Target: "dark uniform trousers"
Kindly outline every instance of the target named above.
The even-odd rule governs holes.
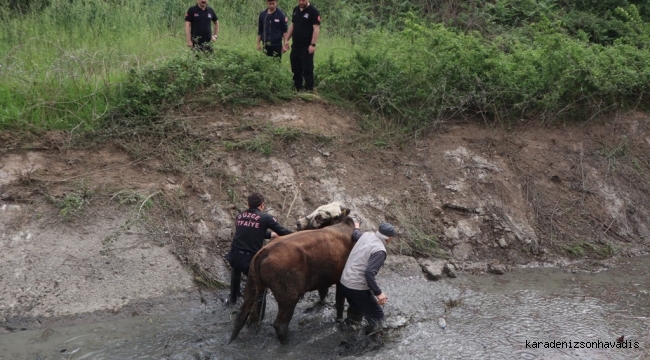
[[[376,298],[370,290],[359,290],[351,289],[339,283],[345,297],[349,304],[348,312],[348,316],[351,320],[360,321],[360,316],[362,313],[370,325],[378,324],[383,319],[384,315],[383,310],[376,300]]]
[[[281,61],[282,53],[282,45],[274,46],[268,45],[264,47],[264,51],[266,55],[276,58]]]
[[[314,84],[314,54],[309,54],[309,48],[297,48],[293,47],[290,56],[291,67],[293,74],[294,85],[297,90],[303,89],[303,78],[304,80],[304,89],[309,91],[313,90]]]
[[[232,248],[230,252],[225,257],[231,265],[231,281],[229,303],[231,305],[235,305],[240,294],[241,280],[241,274],[244,273],[248,277],[251,261],[255,254],[253,253]],[[265,310],[265,303],[266,291],[257,298],[257,310],[260,315],[260,321],[263,319]]]
[[[231,266],[231,274],[230,303],[232,304],[236,303],[238,297],[240,292],[241,280],[241,274],[244,273],[247,277],[250,267],[250,263],[254,255],[253,253],[232,248],[230,252],[225,256]]]

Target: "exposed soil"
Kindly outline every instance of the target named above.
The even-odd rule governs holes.
[[[498,273],[513,266],[549,264],[590,269],[607,266],[609,257],[643,255],[650,249],[650,116],[635,111],[577,124],[545,125],[523,122],[510,129],[473,123],[449,123],[433,134],[408,137],[385,129],[375,129],[348,111],[317,100],[297,100],[281,105],[265,105],[242,111],[215,108],[198,112],[182,111],[149,128],[136,127],[126,133],[113,130],[80,139],[67,133],[51,132],[27,142],[11,134],[0,134],[0,323],[7,331],[83,314],[124,312],[138,304],[147,304],[152,312],[153,300],[195,291],[198,284],[218,286],[228,282],[228,269],[222,257],[230,246],[235,212],[242,210],[251,190],[266,194],[268,211],[290,228],[298,217],[323,204],[338,200],[352,209],[352,215],[363,222],[362,228],[371,229],[384,220],[398,225],[401,234],[390,251],[419,258],[440,258],[457,270]]]

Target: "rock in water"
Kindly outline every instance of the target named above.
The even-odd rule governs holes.
[[[391,329],[399,329],[404,327],[409,324],[411,319],[401,315],[392,315],[394,316],[389,316],[385,318],[384,319],[384,328]]]
[[[443,319],[442,317],[438,319],[438,325],[439,325],[441,329],[445,330],[446,326],[446,322],[444,318]]]

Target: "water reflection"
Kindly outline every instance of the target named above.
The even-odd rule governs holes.
[[[387,325],[394,330],[386,330],[383,339],[385,343],[381,349],[364,353],[358,358],[443,359],[642,359],[650,357],[650,323],[648,310],[650,305],[650,258],[631,259],[613,270],[597,273],[570,273],[554,269],[524,269],[501,276],[462,276],[451,281],[429,282],[419,277],[404,278],[394,274],[386,274],[379,280],[391,300],[385,307]],[[242,359],[276,358],[289,359],[336,358],[347,354],[341,344],[349,344],[356,334],[340,331],[334,321],[335,311],[330,307],[316,307],[313,311],[305,312],[317,299],[315,292],[300,303],[290,326],[290,344],[283,346],[279,344],[271,324],[278,309],[270,296],[266,319],[258,333],[246,328],[232,345],[226,345],[231,329],[230,311],[217,301],[187,309],[180,314],[151,317],[142,316],[100,323],[33,331],[23,331],[0,336],[0,353],[3,359]],[[577,348],[573,345],[601,343],[615,344],[622,334],[632,349]],[[543,348],[547,342],[564,342],[565,348]],[[446,330],[441,329],[437,322],[442,316],[446,321]],[[542,348],[531,347],[537,341]],[[449,299],[457,300],[457,304],[449,303]]]

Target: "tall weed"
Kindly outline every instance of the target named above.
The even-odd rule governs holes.
[[[142,3],[113,0],[109,1],[91,0],[86,1],[68,0],[33,1],[22,4],[5,0],[8,4],[0,8],[0,78],[0,124],[0,129],[75,129],[91,128],[97,125],[98,121],[114,104],[111,87],[122,79],[128,70],[154,59],[174,54],[169,39],[161,36],[157,10]]]

